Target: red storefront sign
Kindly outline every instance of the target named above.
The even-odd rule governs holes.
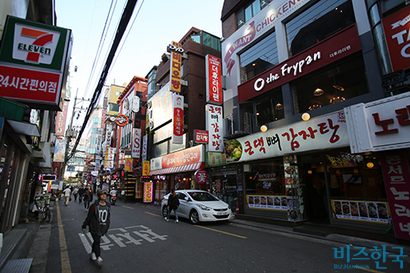
[[[382,22],[389,51],[391,61],[394,71],[410,68],[410,35],[409,31],[410,27],[410,22],[409,18],[410,10],[410,6],[407,6],[399,11],[383,19]]]
[[[265,72],[238,86],[238,101],[243,102],[269,91],[276,87],[282,85],[316,70],[350,55],[362,49],[360,42],[356,24],[353,25],[330,37],[317,45],[294,56]]]
[[[179,166],[196,163],[199,163],[201,159],[201,146],[197,146],[190,148],[182,151],[171,154],[166,155],[162,157],[162,169]]]
[[[40,102],[46,104],[58,104],[59,97],[58,99],[61,75],[57,73],[52,73],[28,69],[15,68],[10,66],[0,65],[0,96],[19,100],[25,102]]]
[[[223,104],[222,95],[222,79],[221,60],[214,56],[208,54],[206,57],[206,102],[208,103]]]
[[[381,155],[381,162],[384,180],[387,194],[394,228],[396,237],[403,239],[410,240],[410,174],[408,162],[405,153],[401,152],[392,153]]]
[[[209,141],[209,132],[206,130],[202,130],[194,129],[194,138],[196,143],[208,143]]]
[[[195,174],[196,181],[201,184],[206,183],[207,179],[208,179],[208,175],[206,171],[202,169],[200,169],[196,171]]]

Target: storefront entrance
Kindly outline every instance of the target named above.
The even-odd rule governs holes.
[[[324,158],[323,154],[315,154],[311,155],[302,155],[298,158],[300,163],[299,168],[300,180],[302,184],[305,198],[306,214],[305,218],[312,222],[322,223],[323,224],[330,223],[329,218],[329,213],[326,186],[324,167]]]

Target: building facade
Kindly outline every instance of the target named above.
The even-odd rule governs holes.
[[[386,75],[392,72],[389,56],[381,30],[380,19],[402,9],[408,9],[404,1],[347,1],[343,0],[321,1],[234,1],[226,0],[224,4],[221,17],[223,33],[222,52],[223,74],[226,78],[226,89],[224,93],[224,116],[227,126],[225,133],[225,149],[227,166],[213,168],[212,172],[219,175],[219,181],[226,181],[221,188],[228,194],[234,185],[240,217],[262,218],[277,222],[304,223],[317,223],[328,226],[357,230],[365,228],[371,232],[378,233],[388,230],[396,204],[385,179],[391,179],[385,169],[389,165],[384,153],[376,149],[357,149],[352,136],[362,145],[364,135],[358,140],[358,120],[352,117],[350,108],[354,105],[366,106],[389,96],[409,91],[403,75],[395,90],[386,90]],[[374,131],[385,126],[381,117],[373,115]],[[408,148],[400,158],[403,169],[408,169]],[[402,105],[394,106],[398,109],[407,109],[408,101],[404,96]],[[404,65],[399,72],[405,75],[409,65]],[[398,64],[409,63],[407,58],[401,58]],[[389,149],[396,150],[402,146],[391,145]],[[406,230],[406,223],[402,223],[402,229]],[[391,6],[387,8],[385,2],[390,2]],[[403,110],[403,118],[408,115]]]

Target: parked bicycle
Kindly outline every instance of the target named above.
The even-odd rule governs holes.
[[[50,205],[50,198],[46,196],[39,196],[35,198],[35,202],[37,209],[38,213],[38,219],[42,221],[46,220],[46,221],[50,222],[51,218]]]

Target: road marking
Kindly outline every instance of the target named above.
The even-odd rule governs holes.
[[[154,216],[161,217],[163,216],[155,214],[148,212],[144,212],[146,213]]]
[[[59,239],[61,258],[61,265],[62,273],[72,273],[71,269],[68,252],[64,233],[64,229],[62,224],[61,215],[58,202],[56,202],[57,212],[57,218],[59,234]]]
[[[134,209],[132,207],[124,206],[122,206],[122,207],[130,209]]]
[[[213,231],[225,234],[236,237],[244,239],[246,239],[248,238],[240,235],[237,235],[235,234],[222,231],[210,228],[197,225],[194,225],[197,227]]]

